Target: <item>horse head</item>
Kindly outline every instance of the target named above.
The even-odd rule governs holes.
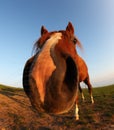
[[[75,102],[77,97],[78,85],[78,73],[77,64],[75,58],[76,54],[75,45],[75,41],[74,30],[73,25],[69,22],[65,30],[56,31],[50,32],[43,26],[42,25],[41,32],[41,36],[37,42],[35,44],[35,48],[36,52],[34,56],[28,60],[25,66],[23,74],[23,87],[31,102],[32,106],[40,112],[43,111],[50,113],[59,114],[69,111]],[[38,51],[38,48],[40,48],[40,51]]]

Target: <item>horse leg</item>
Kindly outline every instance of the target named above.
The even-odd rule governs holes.
[[[94,101],[92,93],[92,85],[91,85],[89,77],[87,77],[84,81],[84,82],[88,87],[88,89],[90,96],[92,104],[94,104]]]
[[[75,114],[76,120],[79,120],[79,114],[78,101],[78,95],[76,99],[76,103]]]
[[[83,102],[84,102],[85,98],[81,87],[79,82],[79,86],[78,84],[79,88],[79,90],[81,94]]]

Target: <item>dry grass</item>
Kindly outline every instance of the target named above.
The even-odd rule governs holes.
[[[98,88],[94,88],[93,91],[94,98],[95,100],[95,104],[91,104],[90,99],[90,98],[86,89],[83,90],[85,95],[86,101],[84,102],[81,101],[81,98],[79,99],[80,119],[79,121],[75,121],[74,112],[74,106],[70,112],[62,115],[57,116],[53,115],[49,115],[45,113],[42,113],[38,114],[32,107],[28,99],[23,90],[24,89],[9,87],[1,85],[0,86],[0,130],[113,130],[114,128],[114,85],[105,87]]]

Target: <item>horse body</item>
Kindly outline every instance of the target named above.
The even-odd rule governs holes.
[[[48,31],[43,31],[43,29],[41,29],[41,36],[40,41],[41,39],[43,43],[45,43],[40,51],[36,53],[33,57],[28,60],[25,66],[23,74],[23,83],[24,89],[30,100],[33,107],[39,111],[39,112],[44,111],[49,113],[60,114],[69,111],[75,102],[78,95],[78,73],[77,64],[75,58],[76,53],[75,49],[75,45],[73,43],[72,39],[74,36],[74,31],[73,27],[71,23],[69,23],[65,31],[53,32],[49,33]],[[78,112],[76,115],[77,119],[78,117]],[[36,47],[37,48],[38,44]]]
[[[79,75],[79,81],[81,82],[85,80],[88,74],[88,70],[87,66],[82,58],[77,54],[76,59],[78,67]]]
[[[85,97],[84,99],[84,93],[83,95],[82,89],[80,85],[80,82],[84,82],[88,87],[89,95],[90,93],[91,102],[94,103],[94,101],[92,93],[92,85],[91,85],[88,71],[88,68],[84,60],[77,54],[76,57],[77,64],[78,68],[79,76],[79,89],[81,93],[83,101],[84,101]]]

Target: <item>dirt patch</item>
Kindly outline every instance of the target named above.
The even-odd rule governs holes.
[[[88,95],[86,95],[86,101],[82,102],[80,98],[79,102],[79,108],[80,120],[78,121],[75,120],[74,113],[75,105],[72,109],[72,110],[65,114],[56,116],[54,115],[49,115],[45,113],[37,113],[32,107],[28,99],[23,90],[19,91],[18,90],[14,91],[9,90],[5,89],[6,90],[2,89],[0,91],[0,130],[113,130],[114,128],[114,96],[113,94],[114,90],[111,90],[109,94],[104,96],[104,94],[96,93],[94,94],[95,104],[92,105],[91,103]]]

